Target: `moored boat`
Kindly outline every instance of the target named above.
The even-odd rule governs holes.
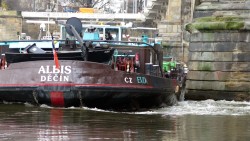
[[[80,35],[82,29],[78,30],[79,26],[78,20],[70,19],[71,22],[65,24],[69,33],[78,39],[78,44],[73,47],[63,46],[56,49],[53,41],[46,41],[51,43],[51,50],[39,48],[33,41],[25,41],[31,43],[24,48],[13,48],[8,51],[1,57],[0,84],[0,100],[10,102],[26,102],[38,105],[44,104],[55,107],[85,106],[94,108],[118,110],[126,110],[126,111],[147,109],[161,107],[167,105],[174,105],[177,101],[176,89],[178,86],[178,80],[165,77],[162,64],[162,54],[161,47],[157,44],[153,45],[142,42],[126,42],[107,40],[85,40]],[[83,36],[90,35],[94,37],[96,32],[91,29],[85,32]]]

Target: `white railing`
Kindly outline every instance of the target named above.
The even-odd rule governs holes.
[[[22,17],[28,19],[35,19],[44,18],[49,19],[47,18],[63,19],[67,19],[73,17],[78,17],[76,18],[87,20],[87,19],[92,20],[128,20],[132,20],[145,21],[145,17],[144,14],[139,13],[135,14],[131,13],[123,13],[111,14],[93,13],[75,13],[57,12],[22,12]]]

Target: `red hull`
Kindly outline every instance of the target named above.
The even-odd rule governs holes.
[[[45,104],[58,107],[80,106],[95,107],[105,109],[126,109],[130,108],[135,109],[160,107],[164,105],[172,105],[176,103],[176,97],[174,93],[174,87],[172,80],[161,77],[146,75],[138,73],[127,73],[123,71],[115,71],[108,65],[84,61],[64,60],[60,61],[61,69],[60,71],[56,70],[52,59],[48,61],[36,61],[16,63],[11,64],[7,69],[0,71],[0,100],[11,102],[27,102],[35,104]]]

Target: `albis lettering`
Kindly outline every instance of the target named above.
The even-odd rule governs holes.
[[[46,66],[41,66],[38,72],[38,74],[59,74],[57,73],[64,74],[70,74],[71,72],[71,66],[60,66],[60,69],[57,69],[56,66],[51,67],[48,65]]]
[[[40,73],[40,81],[43,82],[47,81],[48,82],[68,82],[70,79],[69,73],[70,75],[72,71],[71,69],[71,66],[60,66],[60,69],[57,69],[56,66],[52,66],[52,67],[48,65],[46,66],[41,66],[38,72],[39,75]]]

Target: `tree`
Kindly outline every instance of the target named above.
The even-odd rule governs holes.
[[[107,5],[111,3],[113,1],[109,0],[67,0],[69,1],[61,0],[57,0],[60,1],[61,5],[63,8],[64,9],[68,9],[70,11],[76,11],[78,7],[79,8],[90,8],[103,9],[103,11],[108,10],[106,11],[111,11],[109,10],[111,9],[107,10]],[[51,6],[52,8],[54,7],[52,6]]]
[[[6,2],[6,0],[0,0],[1,3],[0,3],[3,10],[8,10],[8,6]]]
[[[73,2],[80,4],[81,7],[92,8],[96,7],[97,5],[99,9],[102,8],[107,4],[111,2],[111,0],[70,0]]]

